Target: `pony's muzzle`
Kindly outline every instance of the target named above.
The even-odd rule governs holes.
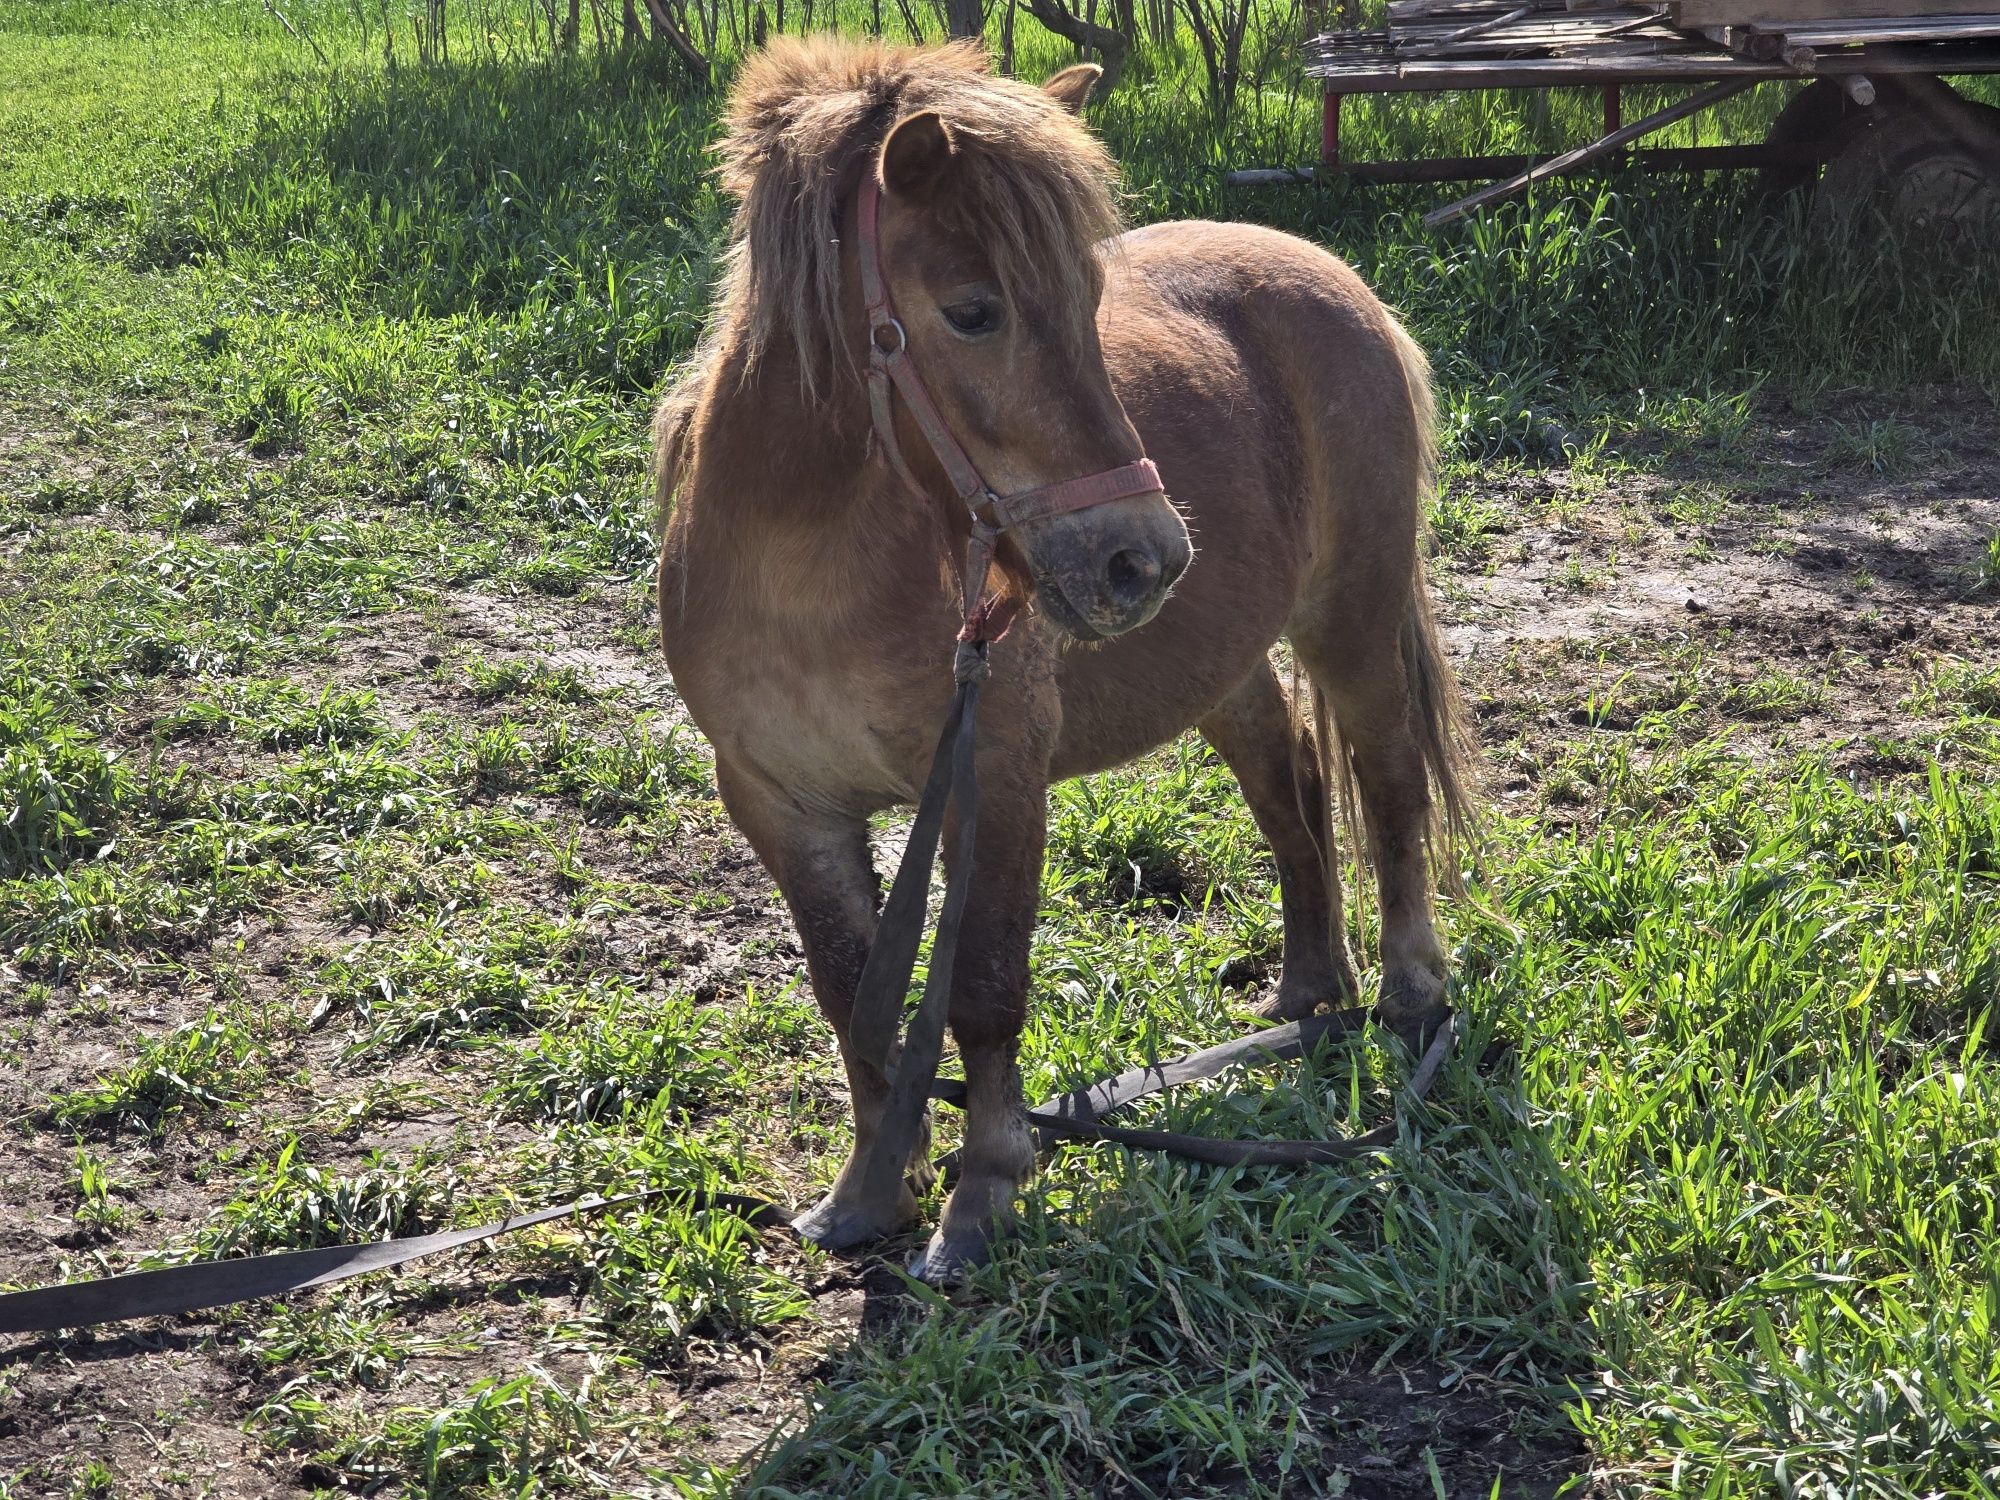
[[[1067,632],[1082,639],[1099,639],[1127,632],[1151,621],[1191,561],[1192,549],[1183,521],[1164,496],[1157,494],[1116,503],[1049,523],[1043,534],[1023,541],[1046,613]]]

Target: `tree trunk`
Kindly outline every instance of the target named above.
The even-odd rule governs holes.
[[[950,34],[953,38],[977,38],[983,35],[984,21],[982,0],[947,0],[947,22]]]
[[[645,0],[654,24],[655,36],[665,40],[678,53],[700,86],[706,87],[710,80],[708,59],[695,47],[692,41],[668,14],[661,0]]]

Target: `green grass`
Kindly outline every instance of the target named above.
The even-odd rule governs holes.
[[[50,1167],[48,1202],[116,1270],[150,1254],[235,1255],[427,1229],[585,1192],[729,1186],[799,1199],[825,1183],[846,1148],[843,1084],[767,887],[733,865],[703,746],[671,706],[536,653],[540,623],[590,614],[635,661],[649,648],[645,408],[702,328],[728,208],[704,176],[716,107],[655,52],[567,58],[459,33],[450,65],[383,67],[380,15],[327,0],[283,7],[329,55],[324,65],[252,2],[0,4],[0,663],[0,975],[33,1112],[17,1129]],[[1503,1393],[1522,1435],[1575,1437],[1599,1488],[1718,1496],[2000,1494],[1999,1175],[2000,691],[1989,662],[1938,662],[1908,704],[1940,727],[1894,778],[1860,785],[1836,750],[1780,742],[1841,687],[1777,668],[1732,681],[1688,655],[1666,682],[1627,680],[1617,644],[1586,643],[1603,678],[1495,835],[1474,902],[1444,912],[1472,1045],[1516,1043],[1490,1076],[1459,1060],[1393,1150],[1353,1170],[1235,1173],[1097,1147],[1056,1158],[996,1263],[950,1299],[914,1289],[862,1339],[812,1344],[816,1306],[850,1269],[668,1202],[314,1300],[239,1313],[215,1346],[273,1463],[319,1491],[831,1495],[1338,1493],[1344,1381],[1414,1368]],[[1133,217],[1251,216],[1334,245],[1406,315],[1437,361],[1450,482],[1433,519],[1446,569],[1493,568],[1512,542],[1495,489],[1571,464],[1553,519],[1592,505],[1585,480],[1626,461],[1714,463],[1756,445],[1755,393],[2000,384],[1993,266],[1933,271],[1802,235],[1738,183],[1619,177],[1555,186],[1452,233],[1420,230],[1431,190],[1230,192],[1222,166],[1308,160],[1317,134],[1311,93],[1269,65],[1218,129],[1184,42],[1144,53],[1092,117],[1125,161]],[[1223,767],[1193,740],[1054,796],[1024,1073],[1035,1095],[1236,1033],[1243,975],[1276,967],[1280,920],[1267,859]],[[1149,1103],[1134,1122],[1290,1137],[1372,1124],[1396,1078],[1372,1044]],[[1354,153],[1517,150],[1579,136],[1597,102],[1459,97],[1351,110]],[[682,1407],[705,1373],[769,1365],[771,1441],[746,1453]],[[1826,474],[1883,483],[1933,457],[1914,421],[1870,413],[1834,433]],[[33,1474],[0,1459],[0,1492],[121,1493],[142,1480],[100,1433]],[[1706,535],[1731,507],[1705,469],[1666,498],[1658,523]],[[1752,136],[1778,103],[1765,89],[1700,129]],[[473,626],[505,608],[528,637],[488,654]],[[1023,71],[1069,60],[1023,19]],[[1616,569],[1579,563],[1561,582],[1588,596]],[[1993,546],[1962,587],[2000,588]],[[0,1278],[53,1279],[52,1258]]]
[[[376,695],[368,690],[342,691],[327,687],[314,698],[289,679],[248,679],[221,683],[212,691],[198,695],[164,719],[159,727],[167,735],[208,736],[233,735],[266,750],[294,750],[307,747],[346,747],[362,744],[383,734],[385,726],[375,711]]]
[[[195,1237],[193,1254],[201,1260],[262,1253],[274,1249],[297,1249],[426,1233],[445,1226],[460,1186],[455,1174],[441,1162],[420,1159],[403,1166],[372,1157],[358,1174],[337,1174],[301,1160],[298,1139],[287,1140],[272,1161],[257,1170],[245,1193],[225,1206]]]
[[[255,1081],[255,1071],[249,1066],[259,1047],[247,1019],[211,1013],[146,1045],[131,1066],[104,1076],[88,1088],[54,1098],[50,1112],[55,1123],[67,1127],[134,1125],[159,1134],[185,1113],[223,1110],[245,1099],[245,1085]]]

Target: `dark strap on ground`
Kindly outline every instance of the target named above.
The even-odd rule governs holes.
[[[127,1319],[188,1313],[323,1286],[562,1219],[648,1202],[672,1202],[691,1212],[724,1210],[764,1229],[785,1228],[796,1211],[768,1199],[722,1191],[661,1188],[604,1197],[591,1196],[475,1227],[397,1239],[181,1265],[0,1295],[0,1334],[47,1332]],[[1176,1132],[1124,1128],[1102,1123],[1101,1116],[1137,1099],[1179,1084],[1209,1079],[1238,1064],[1284,1061],[1303,1057],[1327,1037],[1354,1035],[1364,1026],[1368,1012],[1355,1008],[1257,1032],[1165,1063],[1141,1067],[1040,1103],[1027,1116],[1047,1137],[1108,1141],[1224,1166],[1317,1164],[1351,1159],[1392,1145],[1399,1127],[1392,1122],[1345,1140],[1235,1141]],[[1410,1099],[1426,1095],[1454,1045],[1455,1024],[1441,1027],[1405,1088]],[[962,1080],[937,1080],[932,1095],[947,1104],[962,1105],[966,1091]],[[957,1154],[953,1151],[938,1163],[947,1172]]]
[[[1235,1140],[1171,1131],[1126,1128],[1102,1123],[1102,1116],[1137,1099],[1180,1084],[1213,1078],[1232,1066],[1290,1061],[1308,1055],[1326,1038],[1359,1034],[1370,1016],[1368,1009],[1354,1008],[1312,1017],[1254,1033],[1166,1062],[1136,1068],[1041,1103],[1028,1111],[1027,1120],[1040,1131],[1045,1148],[1064,1140],[1102,1140],[1144,1150],[1156,1150],[1219,1166],[1324,1164],[1350,1160],[1390,1146],[1398,1137],[1399,1125],[1392,1120],[1354,1137],[1310,1140]],[[1427,1095],[1458,1041],[1455,1016],[1436,1030],[1404,1089],[1405,1098],[1416,1101]],[[962,1107],[966,1087],[960,1080],[938,1080],[933,1097]],[[939,1170],[949,1174],[957,1163],[955,1150],[938,1159]]]
[[[381,1241],[186,1264],[0,1295],[0,1334],[44,1332],[134,1318],[171,1315],[234,1304],[329,1284],[549,1222],[645,1201],[678,1199],[692,1210],[721,1208],[762,1227],[784,1226],[790,1214],[782,1206],[751,1196],[722,1192],[661,1188],[603,1198],[592,1196],[476,1227]]]

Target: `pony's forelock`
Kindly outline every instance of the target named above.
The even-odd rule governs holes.
[[[935,208],[945,223],[976,232],[1009,296],[1093,314],[1102,277],[1095,246],[1119,227],[1110,155],[1070,112],[1038,88],[989,74],[983,53],[970,42],[939,48],[896,47],[818,37],[778,39],[746,63],[730,96],[721,151],[723,185],[740,200],[715,313],[717,323],[737,331],[746,364],[753,364],[779,341],[791,341],[808,391],[845,351],[838,211],[896,122],[917,110],[935,111],[958,147],[952,185]]]

